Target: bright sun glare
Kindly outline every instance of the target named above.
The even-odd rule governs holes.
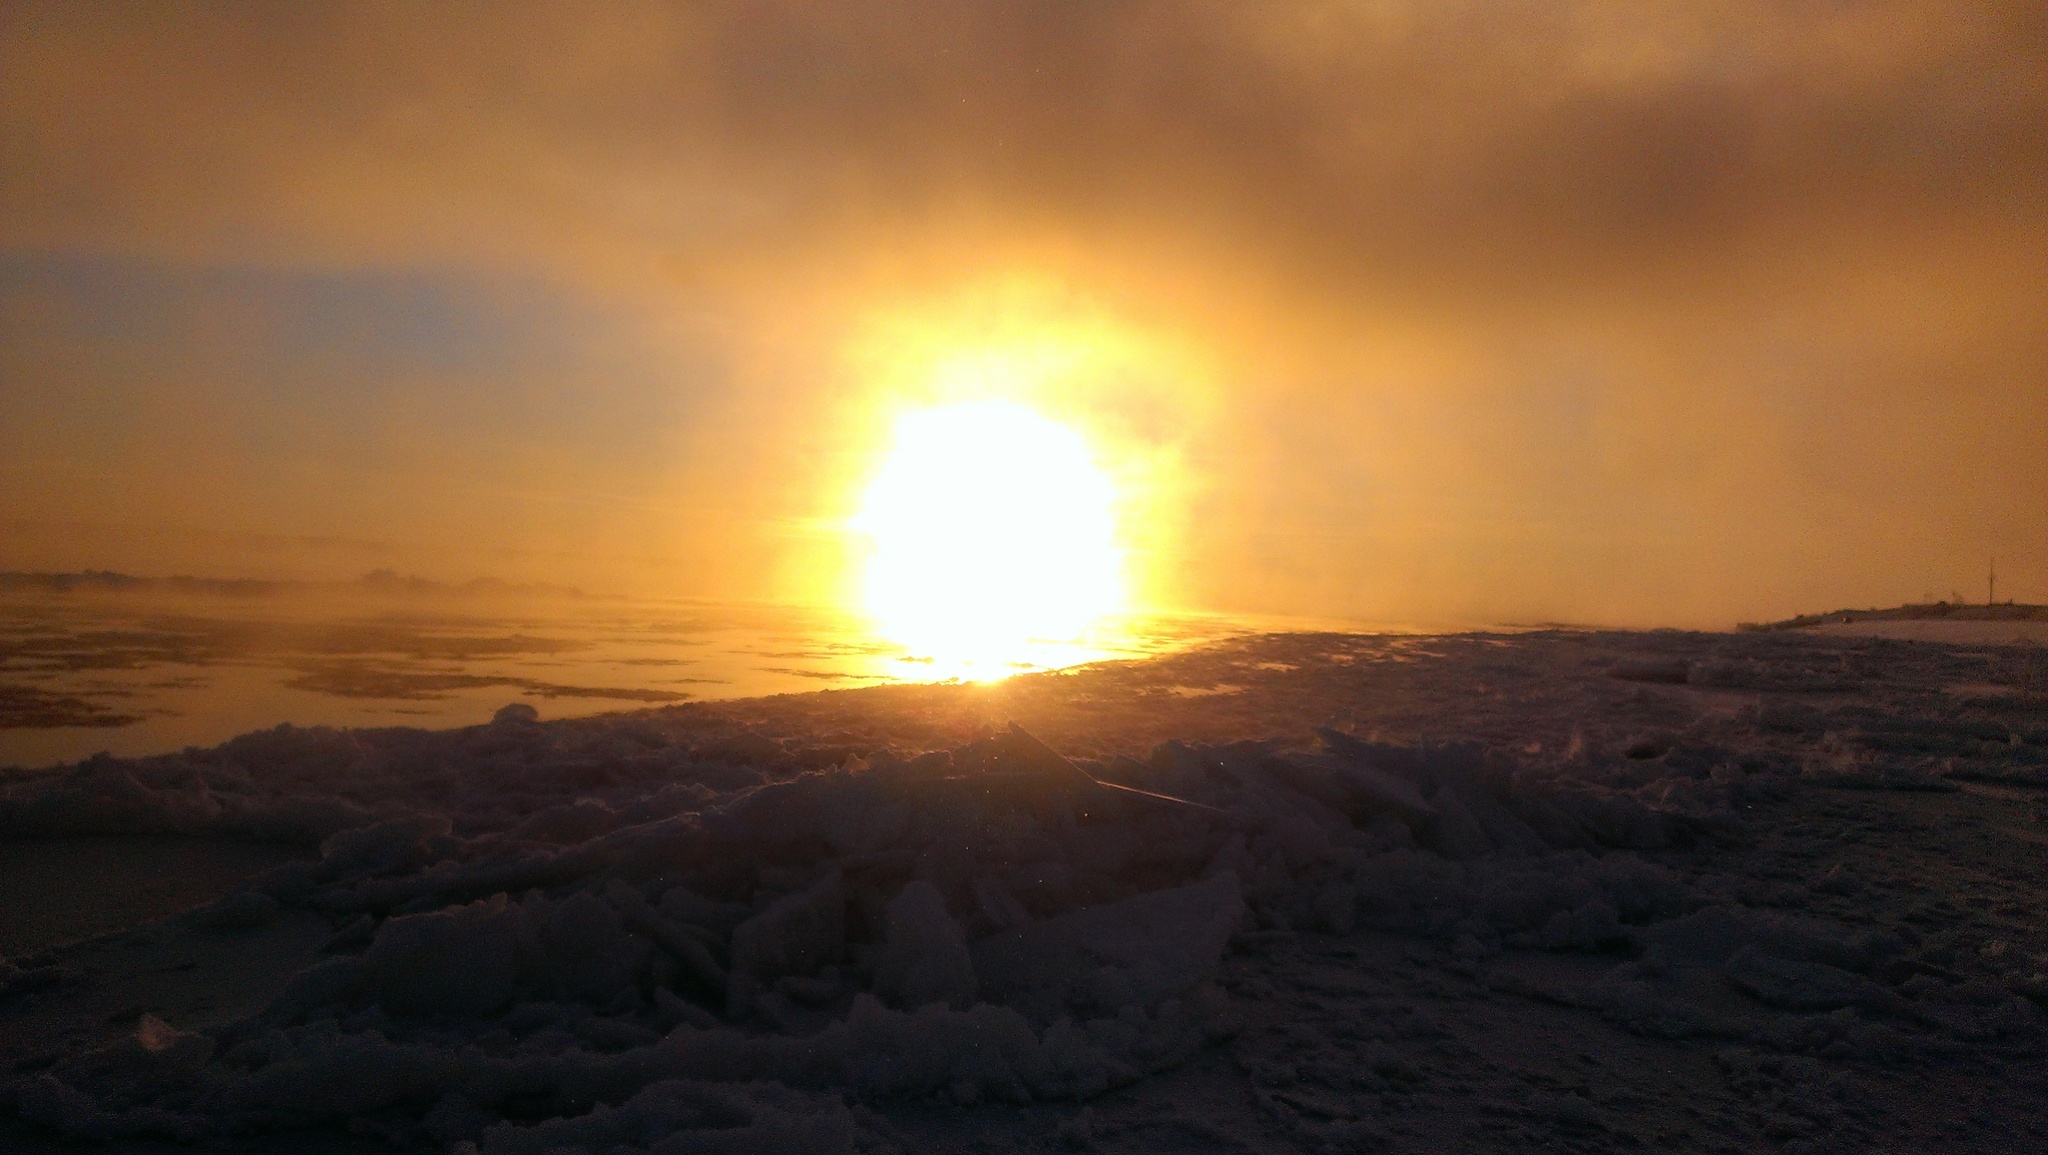
[[[1116,541],[1115,491],[1076,432],[1014,402],[976,402],[908,413],[897,424],[894,447],[851,525],[871,539],[873,550],[866,572],[866,604],[884,635],[959,677],[998,677],[1020,664],[1060,664],[1045,660],[1047,644],[1075,643],[1095,621],[1123,606],[1122,557]]]

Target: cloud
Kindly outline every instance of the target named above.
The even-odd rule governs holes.
[[[2042,184],[2045,20],[2031,5],[1698,6],[1678,4],[860,5],[752,3],[721,6],[403,6],[197,6],[110,19],[69,5],[17,10],[7,52],[9,240],[147,244],[384,246],[408,262],[438,246],[495,253],[548,242],[572,251],[655,246],[688,255],[891,218],[914,226],[973,205],[1119,232],[1148,216],[1331,255],[1457,255],[1484,266],[1555,257],[1555,246],[1689,249],[1790,216],[2015,210]]]
[[[811,557],[774,527],[823,518],[864,459],[841,433],[875,397],[859,353],[904,316],[946,317],[969,346],[1003,328],[991,308],[1054,330],[1105,332],[1146,355],[1066,386],[1057,400],[1186,472],[1183,516],[1203,539],[1157,544],[1178,596],[1226,606],[1421,615],[1754,616],[1850,588],[1876,597],[2004,542],[2044,539],[2023,495],[2046,487],[2039,269],[2048,266],[2048,18],[2037,4],[1106,3],[608,5],[196,5],[108,14],[71,5],[12,5],[0,45],[0,248],[191,264],[537,280],[676,340],[730,370],[694,377],[687,468],[618,477],[681,505],[714,506],[722,552],[758,558],[740,586]],[[1117,383],[1164,369],[1191,379],[1182,427]]]

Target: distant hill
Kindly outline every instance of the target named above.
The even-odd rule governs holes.
[[[382,568],[366,574],[353,583],[335,584],[249,579],[233,579],[186,576],[142,577],[102,569],[73,572],[0,572],[0,593],[47,594],[90,593],[169,593],[212,596],[255,597],[316,591],[351,590],[383,595],[421,595],[471,597],[514,596],[580,598],[587,596],[581,589],[566,586],[510,583],[489,576],[454,585]]]
[[[414,575],[402,575],[391,569],[379,569],[363,575],[356,583],[365,589],[381,592],[416,594],[501,596],[506,595],[582,598],[588,596],[581,588],[540,583],[512,583],[490,577],[480,577],[461,584],[444,583]]]
[[[1987,604],[1942,602],[1907,605],[1881,609],[1844,609],[1821,614],[1809,614],[1770,623],[1742,623],[1737,628],[1746,631],[1774,631],[1807,628],[1821,625],[1865,621],[2048,621],[2048,605],[2024,604],[2012,602]]]
[[[0,592],[42,593],[109,592],[119,593],[161,591],[180,593],[234,596],[263,596],[303,587],[303,583],[247,579],[232,579],[177,576],[162,578],[144,578],[112,571],[90,570],[77,572],[0,572]]]

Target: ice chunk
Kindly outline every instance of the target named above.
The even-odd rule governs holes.
[[[1361,740],[1337,730],[1325,728],[1316,731],[1332,754],[1323,764],[1336,770],[1354,795],[1369,806],[1394,809],[1411,818],[1428,818],[1436,812],[1419,789],[1425,776],[1414,773],[1414,768],[1403,763],[1413,762],[1418,752]]]
[[[1550,950],[1597,950],[1625,937],[1615,905],[1605,898],[1589,900],[1572,909],[1558,911],[1545,923],[1540,934],[1541,945]]]
[[[1438,814],[1431,826],[1429,841],[1433,849],[1450,858],[1463,860],[1480,857],[1494,848],[1493,842],[1455,792],[1447,787],[1438,790],[1433,802]]]
[[[9,1088],[17,1111],[23,1118],[50,1126],[75,1139],[105,1140],[147,1134],[192,1138],[201,1130],[198,1119],[153,1105],[153,1101],[185,1093],[201,1076],[215,1049],[212,1038],[176,1029],[154,1014],[143,1014],[132,1033],[104,1047],[64,1058],[46,1073]]]
[[[718,902],[708,899],[681,885],[675,885],[662,892],[657,907],[663,916],[678,923],[715,929],[723,935],[727,935],[750,916],[750,911],[744,904],[733,902]]]
[[[915,879],[886,908],[886,938],[874,981],[877,994],[911,1010],[937,1001],[963,1011],[974,1003],[978,984],[964,935],[947,910],[942,896],[930,882]]]
[[[1669,684],[1685,684],[1690,678],[1690,664],[1682,659],[1641,658],[1621,660],[1609,668],[1608,675],[1614,679],[1639,682]]]
[[[325,839],[341,832],[369,825],[374,817],[368,810],[344,798],[300,797],[255,803],[238,800],[239,805],[224,808],[216,827],[223,833],[263,840],[317,846]]]
[[[758,733],[741,733],[706,745],[696,750],[699,756],[707,759],[752,767],[776,766],[787,760],[787,752],[781,743]]]
[[[551,1120],[530,1128],[501,1124],[484,1132],[480,1146],[481,1155],[545,1155],[558,1152],[644,1150],[670,1155],[698,1152],[804,1152],[819,1155],[854,1155],[872,1140],[840,1098],[763,1082],[739,1086],[684,1080],[654,1082],[614,1109],[600,1108],[580,1117]]]
[[[357,958],[327,959],[298,974],[263,1014],[263,1021],[274,1024],[298,1022],[318,1007],[351,1002],[364,991],[368,979],[366,969]]]
[[[1884,1001],[1890,993],[1874,982],[1826,964],[1785,959],[1767,953],[1752,945],[1743,948],[1723,965],[1722,972],[1731,984],[1769,1005],[1795,1011],[1819,1011]]]
[[[845,1078],[856,1090],[872,1095],[945,1092],[958,1103],[990,1098],[1008,1101],[1028,1101],[1034,1089],[1043,1089],[1050,1072],[1046,1055],[1028,1023],[1013,1010],[981,1002],[964,1014],[934,1002],[908,1014],[890,1010],[866,993],[856,996],[847,1019],[819,1035],[817,1044],[837,1049]]]
[[[985,999],[1024,1008],[1043,1018],[1055,1017],[1077,999],[1109,1011],[1130,1005],[1148,1005],[1181,993],[1212,974],[1231,935],[1244,915],[1244,903],[1237,874],[1225,870],[1204,881],[1071,912],[1046,921],[977,940],[969,950]]]
[[[541,909],[528,911],[528,918],[538,915],[536,933],[550,984],[559,996],[603,1006],[632,991],[650,956],[647,940],[628,933],[619,910],[589,891],[578,891],[563,900],[539,905]]]
[[[321,947],[323,954],[350,950],[368,945],[372,941],[376,927],[376,920],[368,914],[362,914],[349,921],[335,931]]]
[[[1675,958],[1719,965],[1759,936],[1758,917],[1751,912],[1737,908],[1717,905],[1703,908],[1684,917],[1663,922],[1640,933],[1644,941],[1663,948]]]
[[[1718,904],[1644,929],[1640,936],[1645,942],[1665,948],[1676,958],[1719,964],[1751,944],[1779,958],[1816,962],[1853,972],[1867,972],[1903,949],[1903,943],[1890,932],[1865,930],[1850,932],[1845,928],[1815,920],[1793,918]]]
[[[447,836],[453,827],[451,821],[443,816],[413,816],[334,834],[321,844],[322,861],[341,874],[381,874],[413,869],[426,865],[430,855],[429,842]]]
[[[518,978],[519,912],[502,896],[436,912],[392,918],[383,924],[362,960],[372,989],[384,1006],[397,1014],[475,1016],[497,1011],[513,998]]]
[[[198,929],[221,930],[251,929],[265,926],[276,917],[280,905],[269,895],[251,890],[244,890],[228,895],[217,901],[188,912],[181,921]]]
[[[189,1037],[186,1033],[180,1032],[156,1015],[146,1013],[139,1018],[134,1036],[137,1043],[144,1052],[156,1054],[171,1050]]]
[[[1670,824],[1666,816],[1644,805],[1632,797],[1617,792],[1585,789],[1559,792],[1551,797],[1551,803],[1600,842],[1612,846],[1643,850],[1662,849],[1670,844]]]
[[[824,965],[839,960],[844,951],[846,897],[840,873],[835,869],[805,890],[778,899],[734,931],[728,989],[728,1012],[737,1016],[751,1009],[754,1001],[781,975],[814,973]]]
[[[996,879],[984,876],[975,879],[971,887],[980,915],[1001,930],[1011,930],[1028,924],[1032,920],[1029,911]]]
[[[648,938],[680,962],[694,983],[712,995],[723,998],[727,989],[727,975],[699,936],[710,937],[686,923],[680,924],[648,904],[640,893],[622,880],[614,879],[606,887],[605,895],[631,928]],[[671,888],[670,894],[688,894],[684,887]]]
[[[1546,841],[1530,827],[1504,807],[1484,789],[1470,783],[1459,787],[1446,786],[1445,790],[1454,791],[1459,801],[1495,846],[1531,854],[1541,854],[1550,848]]]
[[[573,803],[540,811],[524,821],[510,833],[513,838],[572,845],[611,831],[619,824],[619,816],[600,799],[582,798]]]

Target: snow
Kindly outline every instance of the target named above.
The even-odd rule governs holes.
[[[445,815],[393,818],[327,836],[314,874],[276,873],[272,889],[295,902],[343,913],[388,911],[361,954],[313,967],[256,1022],[229,1028],[220,1044],[241,1062],[210,1066],[167,1093],[177,1116],[119,1114],[40,1084],[38,1108],[73,1135],[202,1127],[252,1112],[278,1122],[315,1122],[436,1096],[435,1126],[486,1120],[518,1088],[574,1073],[629,1095],[618,1109],[525,1129],[496,1124],[473,1136],[481,1152],[543,1150],[566,1143],[646,1141],[649,1150],[688,1149],[680,1119],[720,1110],[738,1121],[719,1142],[849,1144],[861,1133],[850,1117],[768,1084],[719,1089],[691,1080],[745,1078],[882,1095],[942,1093],[960,1102],[1091,1096],[1174,1062],[1225,1028],[1212,983],[1233,933],[1257,925],[1448,927],[1475,944],[1518,933],[1551,948],[1583,949],[1622,934],[1620,910],[1640,918],[1683,899],[1642,895],[1641,871],[1574,848],[1662,844],[1671,818],[1628,795],[1553,784],[1513,790],[1511,769],[1468,747],[1395,747],[1326,732],[1323,750],[1290,755],[1266,745],[1212,747],[1173,742],[1106,768],[1124,779],[1112,786],[1015,727],[953,750],[869,759],[713,796],[717,804],[624,826],[598,798],[546,806],[519,820],[464,813],[469,838]],[[253,892],[204,908],[199,926],[257,925],[278,899]],[[537,732],[529,718],[507,715],[479,737],[484,751]],[[516,1025],[513,1057],[485,1057],[472,1043],[498,1024]],[[303,750],[337,743],[327,735],[278,735]],[[760,743],[725,742],[721,754],[760,759]],[[1564,846],[1549,845],[1515,809],[1529,810]],[[1462,864],[1498,855],[1501,865],[1476,874]],[[180,823],[198,807],[168,806],[159,813]],[[628,1024],[595,1034],[585,1025],[616,1017]]]
[[[964,1012],[975,1003],[979,987],[975,964],[962,930],[946,909],[944,897],[930,882],[915,878],[887,905],[882,948],[875,967],[875,991],[892,1004],[911,1010],[938,1002]]]
[[[1984,746],[1961,722],[1842,726],[1849,705],[1669,697],[1820,680],[1807,652],[1761,638],[1722,655],[1604,654],[1585,665],[1601,706],[1502,727],[1475,696],[1462,741],[1299,724],[1274,738],[1212,732],[1135,747],[1043,741],[1027,728],[981,721],[943,745],[689,710],[544,725],[522,706],[463,732],[270,730],[209,750],[135,761],[102,760],[6,782],[0,827],[18,835],[141,832],[284,840],[318,851],[184,916],[185,933],[258,936],[293,918],[330,919],[328,947],[256,1014],[196,1031],[144,1014],[131,1035],[10,1077],[4,1092],[19,1116],[73,1138],[212,1137],[296,1127],[386,1128],[469,1152],[885,1150],[897,1142],[874,1110],[902,1100],[1042,1105],[1092,1099],[1175,1068],[1244,1030],[1233,961],[1302,936],[1390,935],[1429,945],[1441,976],[1480,976],[1510,957],[1607,958],[1596,981],[1547,999],[1590,1009],[1632,1036],[1676,1040],[1728,1032],[1733,997],[1757,1047],[1905,1054],[1910,1031],[2028,1032],[2033,1004],[1999,986],[1968,1010],[1927,969],[1899,972],[1910,945],[1893,930],[1772,909],[1754,899],[1756,880],[1721,870],[1757,842],[1758,806],[1837,784],[1846,761],[1881,789],[1900,790],[1898,734],[1969,742],[1989,773],[2032,773],[2035,735]],[[1359,1110],[1295,1077],[1270,1106],[1328,1142],[1368,1142]],[[1415,1008],[1382,1019],[1355,1077],[1390,1087],[1407,1077],[1394,1043],[1443,1031]],[[1512,1113],[1565,1126],[1604,1128],[1605,1112],[1578,1094],[1537,1089]],[[1839,870],[1811,881],[1844,903],[1881,885]],[[1480,650],[1463,677],[1511,678]],[[758,709],[838,709],[831,695]],[[5,967],[9,995],[43,967]],[[1313,1050],[1343,1041],[1335,1025],[1303,1044]]]
[[[1230,935],[1242,922],[1245,911],[1238,876],[1227,869],[1204,881],[1081,909],[979,939],[966,952],[989,1000],[1027,1010],[1036,1020],[1054,1021],[1071,1010],[1113,1016],[1128,1007],[1149,1007],[1184,994],[1213,975]]]
[[[195,909],[185,916],[186,923],[197,928],[213,930],[244,930],[262,927],[274,919],[281,908],[276,899],[270,895],[254,891],[238,891],[212,903]]]
[[[804,890],[779,898],[733,931],[731,943],[732,967],[727,989],[728,1015],[742,1017],[755,1010],[756,1002],[779,978],[812,975],[842,957],[846,943],[847,896],[840,872],[833,870]]]
[[[516,994],[523,933],[529,928],[525,913],[500,896],[437,911],[390,918],[379,928],[361,962],[368,989],[382,1006],[398,1014],[479,1016],[503,1009]]]

